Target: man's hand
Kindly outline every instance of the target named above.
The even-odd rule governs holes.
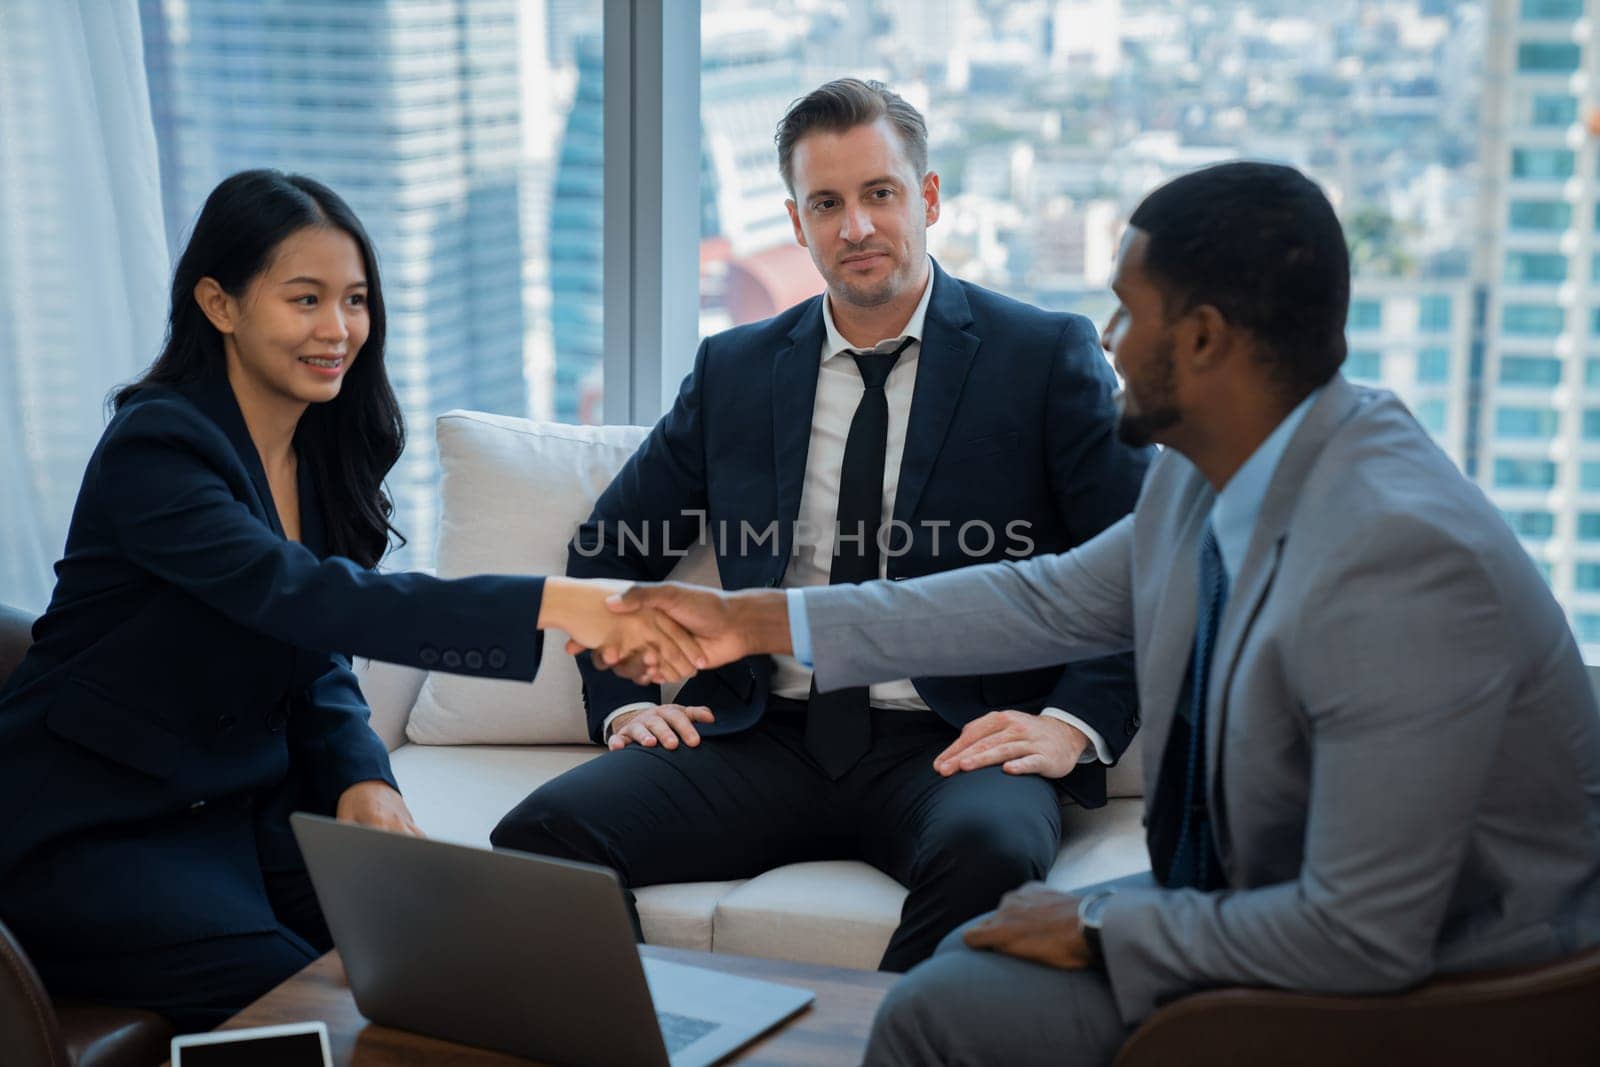
[[[720,666],[755,653],[791,652],[786,595],[779,590],[760,590],[729,594],[706,588],[678,583],[665,583],[657,585],[635,584],[606,602],[611,611],[625,619],[638,615],[654,616],[679,625],[693,643],[699,656],[695,664],[700,670]],[[626,648],[597,647],[593,657],[595,667],[611,670],[637,683],[652,684],[676,680],[645,655]],[[569,643],[568,650],[573,652],[576,645]]]
[[[1013,774],[1035,774],[1052,779],[1061,778],[1072,772],[1089,745],[1089,739],[1081,730],[1056,718],[1013,710],[1005,710],[990,713],[968,723],[955,741],[934,759],[934,769],[946,778],[957,773],[1001,763],[1005,772]]]
[[[336,816],[337,820],[420,837],[426,836],[415,823],[402,796],[387,783],[380,780],[367,780],[352,785],[343,791],[337,801]]]
[[[607,599],[630,588],[626,582],[547,577],[538,623],[539,628],[560,628],[568,633],[567,651],[573,653],[592,648],[596,667],[606,668],[625,660],[636,663],[639,672],[656,682],[681,681],[707,665],[698,642],[669,616],[655,610],[634,610],[623,614],[608,606]]]
[[[964,933],[964,941],[970,948],[996,951],[1018,958],[1066,970],[1084,969],[1094,964],[1093,954],[1084,938],[1078,916],[1079,897],[1050,889],[1041,882],[1027,884],[1003,897],[999,909]]]
[[[691,747],[699,746],[700,736],[693,724],[714,722],[714,715],[708,707],[669,704],[648,708],[643,708],[617,716],[612,722],[608,745],[611,750],[623,749],[630,743],[637,743],[646,747],[660,746],[669,750],[677,748],[680,740]]]

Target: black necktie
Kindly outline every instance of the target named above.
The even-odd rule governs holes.
[[[841,471],[836,523],[835,552],[830,571],[830,584],[851,584],[878,579],[880,556],[878,542],[883,502],[882,494],[888,427],[888,408],[884,385],[897,359],[915,339],[910,337],[889,352],[852,352],[865,387],[849,428]],[[857,687],[820,694],[812,682],[805,729],[805,746],[830,779],[839,778],[858,762],[869,746],[871,730],[867,687]]]
[[[1215,889],[1221,885],[1221,866],[1210,825],[1205,752],[1207,693],[1216,637],[1228,594],[1228,582],[1214,531],[1208,522],[1200,549],[1197,588],[1197,626],[1185,690],[1180,696],[1162,762],[1160,802],[1151,813],[1149,840],[1153,870],[1168,888]],[[1180,797],[1171,793],[1177,782],[1183,784]]]

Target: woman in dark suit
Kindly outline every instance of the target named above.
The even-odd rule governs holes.
[[[114,395],[115,413],[87,467],[50,606],[35,628],[35,643],[0,695],[0,915],[19,934],[52,992],[159,1011],[187,1030],[215,1025],[331,946],[286,818],[291,809],[318,811],[370,825],[416,834],[349,662],[351,655],[487,677],[532,679],[541,657],[541,627],[560,626],[585,646],[638,650],[685,674],[694,645],[666,619],[633,628],[602,605],[609,588],[557,578],[486,576],[453,580],[373,571],[394,533],[382,481],[402,452],[403,425],[383,364],[385,315],[377,264],[362,225],[339,197],[317,182],[268,170],[231,176],[210,195],[174,275],[168,341],[144,377]]]

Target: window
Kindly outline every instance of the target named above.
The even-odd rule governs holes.
[[[1450,354],[1448,349],[1436,346],[1430,346],[1418,350],[1416,369],[1416,380],[1420,383],[1440,383],[1448,381],[1450,374]]]
[[[1600,359],[1591,357],[1585,360],[1585,370],[1584,383],[1586,387],[1591,388],[1600,387]]]
[[[1571,222],[1572,208],[1568,202],[1545,200],[1513,200],[1509,208],[1509,225],[1512,230],[1545,232],[1562,231],[1568,228]]]
[[[1420,425],[1431,434],[1437,436],[1445,433],[1447,414],[1446,402],[1438,397],[1422,401],[1415,406],[1415,415]]]
[[[1497,437],[1512,439],[1542,439],[1554,436],[1558,432],[1559,420],[1558,413],[1547,408],[1503,407],[1495,412],[1495,428]]]
[[[1382,376],[1382,357],[1380,352],[1369,350],[1355,350],[1348,353],[1344,371],[1349,378],[1371,382],[1380,381]]]
[[[1586,461],[1580,464],[1580,488],[1586,491],[1600,490],[1600,462]]]
[[[1600,512],[1580,512],[1577,518],[1577,536],[1580,541],[1600,541]]]
[[[1585,612],[1581,612],[1574,617],[1574,631],[1576,638],[1580,643],[1589,644],[1600,642],[1600,614]]]
[[[1554,337],[1561,333],[1565,325],[1565,309],[1553,305],[1506,304],[1503,310],[1502,321],[1502,334],[1514,336]]]
[[[1518,536],[1528,540],[1542,541],[1551,538],[1554,528],[1554,514],[1547,511],[1509,511],[1504,513],[1506,519]]]
[[[1594,409],[1587,409],[1583,412],[1582,423],[1582,435],[1585,440],[1600,440],[1600,410]]]
[[[1557,253],[1511,252],[1506,255],[1505,280],[1509,283],[1560,283],[1567,279],[1567,257]]]
[[[1578,562],[1575,571],[1575,587],[1580,590],[1587,591],[1600,591],[1600,563],[1594,562]]]
[[[1520,13],[1523,20],[1530,21],[1546,19],[1555,20],[1581,17],[1584,13],[1584,0],[1521,0]]]
[[[1351,301],[1348,317],[1348,328],[1354,330],[1375,330],[1381,328],[1382,320],[1382,305],[1380,301],[1369,299],[1359,299]]]
[[[1561,384],[1562,364],[1560,359],[1548,357],[1502,356],[1499,379],[1501,384],[1510,385],[1553,386]]]
[[[1422,296],[1419,302],[1418,328],[1426,332],[1444,332],[1449,330],[1451,325],[1452,299],[1448,296],[1438,295]]]
[[[1513,148],[1511,173],[1513,178],[1532,180],[1563,180],[1573,176],[1575,168],[1574,154],[1571,150],[1553,148]]]
[[[1531,104],[1531,125],[1538,127],[1568,127],[1577,120],[1577,99],[1569,95],[1555,95],[1541,94],[1533,97]]]
[[[1577,43],[1563,42],[1530,41],[1519,44],[1517,54],[1517,70],[1529,73],[1572,73],[1579,68],[1581,56],[1581,48]]]
[[[1549,489],[1554,486],[1556,478],[1556,464],[1549,460],[1497,458],[1494,463],[1494,486],[1505,488]]]

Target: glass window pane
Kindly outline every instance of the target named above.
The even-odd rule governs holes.
[[[1497,487],[1547,489],[1554,486],[1556,475],[1556,463],[1547,460],[1499,458],[1494,461],[1494,483]]]
[[[1522,336],[1551,337],[1561,334],[1565,324],[1565,309],[1554,305],[1507,304],[1503,309],[1502,322],[1502,332],[1507,335]]]
[[[1348,353],[1344,371],[1347,377],[1374,384],[1382,380],[1382,356],[1380,352],[1369,350],[1355,350]]]
[[[1571,224],[1572,206],[1568,202],[1541,200],[1534,201],[1522,200],[1512,200],[1509,209],[1509,223],[1512,230],[1545,232],[1565,230]]]
[[[1567,257],[1558,253],[1512,252],[1506,254],[1505,281],[1512,283],[1563,283],[1567,277]]]
[[[1364,330],[1373,330],[1381,328],[1382,320],[1382,305],[1380,301],[1369,299],[1358,299],[1351,302],[1347,320],[1349,329]]]
[[[1575,169],[1575,156],[1570,150],[1550,148],[1513,148],[1512,153],[1512,177],[1531,180],[1563,180],[1572,176]]]
[[[1419,329],[1426,332],[1438,332],[1449,331],[1451,324],[1452,300],[1448,296],[1430,295],[1421,297],[1419,304]]]
[[[1547,511],[1509,511],[1504,513],[1509,524],[1519,536],[1529,540],[1547,540],[1553,535],[1554,525],[1554,514]]]
[[[580,40],[598,41],[602,0],[528,4],[496,0],[451,5],[383,3],[361,5],[148,0],[139,4],[170,241],[175,253],[204,198],[222,177],[241,169],[268,166],[316,176],[342,195],[365,224],[379,258],[389,314],[385,361],[409,432],[410,445],[389,480],[398,526],[411,543],[390,565],[425,565],[432,562],[439,475],[433,439],[435,416],[454,408],[568,420],[599,416],[599,370],[562,324],[601,322],[600,289],[589,276],[570,286],[577,264],[600,262],[598,46],[580,63]]]
[[[1577,518],[1577,536],[1579,540],[1588,541],[1600,541],[1600,512],[1580,512]]]
[[[1512,385],[1553,386],[1560,384],[1562,369],[1561,359],[1545,357],[1504,356],[1501,361],[1499,381],[1503,384]]]
[[[1558,432],[1559,418],[1556,412],[1547,408],[1503,407],[1495,412],[1496,435],[1503,438],[1518,439],[1547,438],[1554,436]]]
[[[1517,50],[1517,66],[1519,71],[1531,73],[1569,73],[1578,70],[1581,57],[1581,46],[1571,42],[1555,42],[1531,41],[1520,43]]]
[[[1570,95],[1558,95],[1540,94],[1534,96],[1531,103],[1531,124],[1537,127],[1567,127],[1576,121],[1578,110],[1578,100]]]
[[[1600,563],[1592,562],[1578,562],[1575,571],[1575,584],[1578,589],[1586,591],[1593,591],[1600,590]]]
[[[1522,18],[1529,21],[1544,20],[1574,19],[1582,16],[1584,12],[1584,0],[1521,0],[1520,13]]]
[[[1422,383],[1438,383],[1448,381],[1450,369],[1450,354],[1447,348],[1431,346],[1419,350],[1417,360],[1417,382]]]

